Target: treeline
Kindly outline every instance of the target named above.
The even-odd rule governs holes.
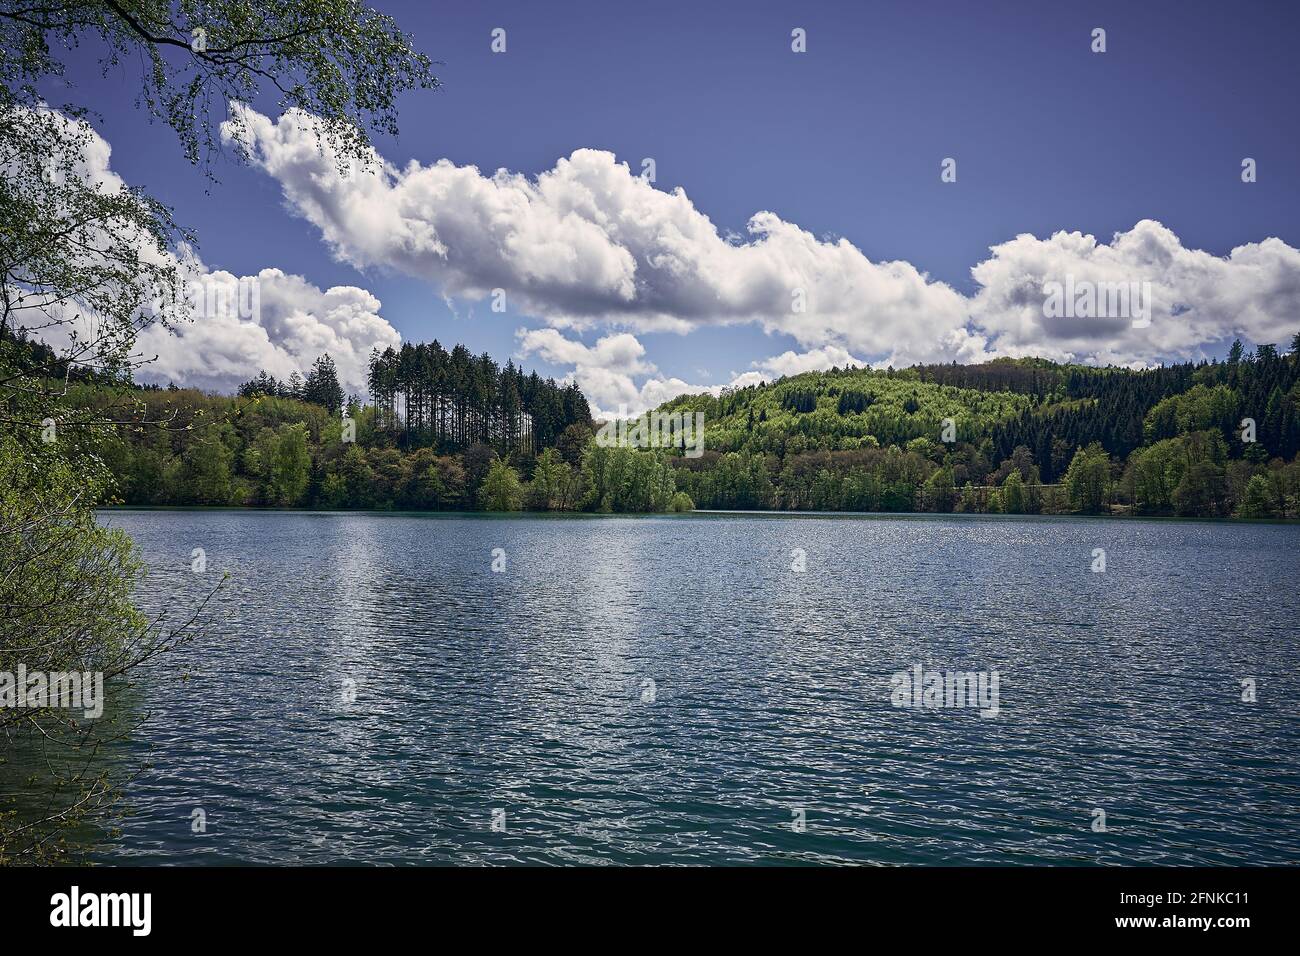
[[[546,450],[516,449],[503,457],[495,447],[477,441],[460,451],[442,453],[430,447],[401,448],[390,431],[380,426],[375,407],[353,405],[349,417],[335,416],[325,406],[255,390],[234,398],[181,389],[122,389],[82,383],[70,388],[69,403],[121,423],[97,441],[96,452],[115,478],[107,501],[136,505],[287,507],[333,509],[474,510],[521,510],[636,512],[691,509],[690,500],[676,494],[674,470],[664,454],[596,446],[590,426],[571,423]]]
[[[526,375],[509,362],[502,368],[486,353],[475,357],[461,344],[448,351],[436,340],[430,343],[408,344],[371,353],[368,384],[376,410],[376,427],[393,435],[402,448],[425,447],[448,450],[483,444],[497,448],[503,454],[516,450],[533,451],[553,446],[565,429],[573,425],[591,427],[592,419],[587,401],[575,384],[561,386],[534,373]]]
[[[374,406],[344,401],[326,356],[298,388],[278,392],[261,376],[232,398],[181,390],[135,392],[138,420],[102,449],[125,503],[329,508],[644,511],[691,508],[1041,514],[1086,513],[1266,518],[1300,518],[1297,402],[1300,392],[1299,340],[1287,356],[1266,345],[1248,356],[1236,345],[1228,360],[1139,371],[1061,366],[1041,360],[1000,361],[977,367],[936,366],[880,371],[853,369],[808,373],[761,386],[675,399],[660,410],[705,414],[705,452],[698,458],[596,446],[589,411],[579,392],[454,350],[427,367],[438,348],[411,346],[403,372],[400,352],[376,353],[372,373],[396,376]],[[526,408],[545,411],[547,446],[535,427],[529,441],[510,422]],[[114,390],[89,382],[72,389],[85,404],[107,403]],[[335,404],[347,404],[348,416],[333,415]]]
[[[429,448],[445,454],[483,443],[502,453],[535,452],[552,446],[570,425],[592,426],[590,407],[576,384],[560,386],[552,379],[524,373],[510,361],[502,368],[487,353],[474,357],[465,346],[457,344],[449,352],[436,340],[430,343],[405,343],[398,349],[373,350],[369,360],[368,383],[374,406],[374,427],[402,449]],[[354,410],[361,405],[355,397],[345,398],[334,363],[327,353],[317,360],[304,380],[296,371],[283,383],[264,370],[237,390],[241,397],[261,396],[296,400],[321,406],[335,414],[346,404]]]
[[[949,461],[916,446],[852,452],[810,452],[782,460],[746,452],[706,453],[697,460],[677,459],[677,486],[702,508],[837,511],[1041,514],[1100,513],[1203,517],[1300,518],[1300,462],[1227,460],[1222,440],[1211,433],[1193,433],[1138,451],[1127,464],[1112,457],[1097,443],[1074,452],[1059,484],[1042,484],[1028,449],[1022,446],[994,469],[981,450],[965,450]]]
[[[296,370],[283,383],[263,370],[256,377],[238,387],[237,394],[242,397],[249,398],[261,396],[298,400],[323,407],[332,414],[337,414],[344,406],[344,393],[337,376],[337,368],[329,354],[325,353],[314,362],[305,381]],[[353,397],[348,400],[350,411],[359,406],[359,402]]]
[[[854,368],[806,374],[712,396],[683,396],[663,409],[705,413],[707,451],[697,459],[675,459],[678,485],[700,508],[1041,513],[1085,512],[1214,517],[1300,517],[1300,416],[1300,334],[1288,356],[1265,344],[1248,356],[1237,342],[1225,362],[1185,364],[1142,371],[1061,366],[1042,360],[1002,360],[979,366],[927,366],[880,372]]]
[[[116,368],[111,360],[102,360],[94,365],[83,364],[72,360],[66,353],[57,351],[38,339],[30,336],[26,329],[16,328],[0,321],[0,361],[7,376],[28,374],[52,381],[90,382],[104,384],[129,380],[129,372]],[[0,384],[0,388],[9,383],[7,378]]]

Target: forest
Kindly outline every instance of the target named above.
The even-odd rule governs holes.
[[[475,358],[462,344],[446,351],[437,340],[427,344],[404,343],[398,351],[391,348],[371,354],[368,384],[374,402],[376,426],[393,434],[402,447],[467,447],[476,443],[497,447],[503,454],[512,449],[528,450],[550,448],[569,424],[591,425],[590,407],[575,384],[561,388],[552,380],[543,380],[534,372],[526,376],[510,361],[501,369],[487,353]]]
[[[663,410],[703,412],[708,423],[705,454],[696,460],[674,459],[678,485],[700,508],[809,510],[1131,514],[1199,517],[1300,518],[1299,417],[1300,333],[1285,356],[1267,344],[1248,354],[1238,341],[1223,361],[1180,364],[1143,370],[1058,365],[1041,359],[998,360],[977,366],[935,365],[896,370],[832,369],[713,395],[683,396],[663,406]]]
[[[631,449],[597,447],[590,410],[579,389],[471,355],[462,345],[445,352],[436,342],[372,355],[371,378],[382,383],[381,400],[367,405],[343,393],[332,358],[323,354],[306,373],[281,382],[263,371],[228,396],[173,387],[137,386],[126,377],[70,370],[65,399],[69,411],[56,424],[70,440],[84,440],[74,426],[85,416],[114,423],[95,432],[92,450],[113,476],[102,503],[149,505],[432,510],[584,510],[610,512],[649,512],[690,509],[690,503],[676,493],[673,468],[665,456]],[[50,360],[48,350],[39,343],[10,335],[6,344],[18,363],[31,366]]]
[[[83,379],[69,385],[70,403],[103,416],[124,405],[130,414],[96,449],[116,479],[110,500],[131,505],[204,505],[362,509],[648,512],[696,508],[749,510],[1121,514],[1261,518],[1300,518],[1300,338],[1287,355],[1266,344],[1249,353],[1236,342],[1226,360],[1138,370],[1060,365],[1039,359],[999,360],[976,366],[938,365],[882,370],[851,368],[807,373],[747,388],[678,397],[659,408],[663,413],[699,412],[705,417],[704,453],[692,459],[672,450],[605,448],[592,441],[596,423],[579,389],[435,342],[372,354],[370,402],[344,396],[329,356],[283,384],[263,372],[230,396]]]

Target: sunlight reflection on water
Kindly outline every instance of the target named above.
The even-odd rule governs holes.
[[[676,516],[668,517],[531,517],[120,511],[102,517],[133,535],[154,572],[140,601],[150,609],[193,602],[222,570],[233,574],[206,637],[187,652],[195,674],[186,684],[142,681],[154,716],[130,747],[157,765],[127,790],[133,813],[101,859],[147,863],[253,862],[990,863],[1300,863],[1300,721],[1295,714],[1300,527],[1053,518]],[[915,712],[890,707],[889,675],[919,663],[929,668],[1001,671],[1001,717],[984,720],[971,711]],[[210,575],[190,574],[188,553],[204,546]],[[1240,678],[1257,679],[1259,702],[1241,703]],[[1090,810],[1105,807],[1111,832],[1092,833]],[[189,832],[193,807],[207,809],[208,833]],[[1107,573],[1089,572],[1092,548],[1107,548]],[[792,548],[806,550],[807,573],[790,572]],[[492,808],[507,810],[506,832],[490,830]],[[494,547],[508,553],[505,573],[490,572]],[[791,829],[795,808],[806,810],[806,832]],[[356,704],[344,701],[344,679],[355,680]],[[641,700],[645,680],[655,682],[654,703]]]

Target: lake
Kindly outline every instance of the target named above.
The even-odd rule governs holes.
[[[439,515],[222,511],[113,511],[101,520],[132,535],[152,570],[139,602],[149,611],[189,608],[228,571],[232,577],[207,611],[208,631],[183,653],[188,681],[153,672],[134,683],[131,706],[153,714],[118,757],[154,766],[126,786],[122,832],[95,848],[97,860],[122,863],[1123,864],[1300,863],[1300,526],[1050,517],[685,515],[644,517]],[[916,669],[998,674],[997,715],[966,707],[895,707],[896,676]],[[205,550],[207,572],[191,571],[192,549]]]

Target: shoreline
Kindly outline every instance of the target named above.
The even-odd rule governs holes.
[[[1300,526],[1300,518],[1283,518],[1187,517],[1174,515],[1040,514],[1015,514],[972,512],[890,512],[712,509],[697,509],[687,512],[632,512],[610,513],[573,511],[480,511],[373,509],[327,509],[200,505],[102,505],[93,509],[98,513],[190,513],[287,514],[333,516],[400,516],[477,518],[492,520],[527,518],[532,519],[684,518],[689,516],[726,517],[869,519],[936,519],[1016,521],[1035,520],[1111,520],[1123,522],[1188,523],[1240,526],[1278,525],[1283,526]]]

